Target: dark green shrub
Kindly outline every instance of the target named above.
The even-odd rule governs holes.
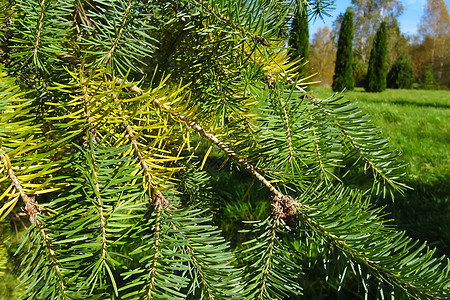
[[[359,87],[363,87],[364,85],[364,79],[367,73],[367,65],[363,63],[363,61],[359,59],[354,58],[353,67],[353,77],[355,81],[355,86]]]
[[[420,86],[421,89],[429,89],[427,90],[437,89],[437,85],[432,71],[432,67],[430,64],[425,71],[425,73],[423,74]]]
[[[412,68],[411,64],[407,56],[403,55],[400,55],[395,62],[392,67],[387,76],[387,87],[397,89],[410,89],[414,82],[414,72]]]

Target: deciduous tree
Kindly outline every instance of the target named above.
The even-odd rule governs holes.
[[[408,39],[401,32],[396,19],[394,17],[391,23],[387,23],[387,56],[386,60],[387,68],[389,71],[393,65],[399,57],[403,55],[409,51]]]
[[[363,65],[367,65],[369,58],[370,50],[373,47],[372,42],[374,39],[375,34],[382,21],[384,21],[388,24],[391,24],[394,20],[400,16],[403,10],[403,6],[399,0],[352,0],[352,4],[354,15],[354,22],[355,26],[354,31],[354,55],[356,61],[361,61]]]
[[[336,49],[334,41],[328,26],[320,27],[314,35],[312,42],[310,46],[310,59],[309,68],[311,73],[317,73],[313,79],[321,82],[319,84],[331,86],[333,79],[334,69],[336,58]]]
[[[430,58],[426,60],[430,61],[433,72],[438,84],[441,85],[450,86],[449,72],[450,64],[449,46],[450,42],[450,17],[447,5],[444,0],[428,0],[419,26],[419,34],[422,42],[427,50],[425,54]],[[421,66],[422,70],[421,75],[429,63]]]

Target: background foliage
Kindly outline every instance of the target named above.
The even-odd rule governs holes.
[[[450,57],[446,46],[449,42],[450,36],[450,17],[446,0],[428,0],[424,2],[422,17],[419,21],[417,34],[411,34],[401,32],[397,20],[403,13],[403,1],[391,0],[376,0],[374,1],[352,1],[351,7],[354,13],[353,21],[355,26],[353,47],[354,57],[353,71],[356,86],[363,87],[363,79],[367,71],[369,56],[376,30],[380,25],[382,21],[386,21],[387,27],[387,55],[386,62],[389,71],[399,56],[406,55],[411,62],[413,69],[416,83],[420,83],[428,66],[432,65],[431,71],[436,80],[435,88],[448,89],[449,85],[448,76]],[[336,17],[331,28],[327,26],[318,29],[316,33],[312,33],[311,50],[319,47],[321,51],[311,51],[310,60],[311,67],[319,73],[316,80],[320,80],[322,85],[331,86],[337,45],[339,32],[344,16],[341,14]]]

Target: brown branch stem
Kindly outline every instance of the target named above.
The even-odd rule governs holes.
[[[26,210],[30,217],[34,222],[39,229],[44,240],[46,247],[48,253],[50,257],[51,264],[55,269],[57,273],[59,283],[63,292],[65,292],[65,286],[62,280],[63,275],[55,257],[55,251],[52,249],[50,239],[46,232],[44,227],[37,217],[40,213],[40,208],[38,207],[34,196],[32,197],[28,196],[23,188],[14,171],[7,157],[0,148],[0,159],[3,164],[14,187],[19,193],[21,197],[25,204]]]
[[[6,155],[6,153],[5,155],[1,149],[0,150],[0,159],[4,166],[7,172],[9,177],[12,182],[14,187],[19,193],[21,197],[25,204],[28,204],[35,205],[35,197],[30,197],[26,194],[13,169]]]
[[[105,64],[108,63],[108,62],[112,56],[113,52],[114,52],[118,45],[118,43],[122,35],[127,18],[131,8],[132,3],[131,0],[128,3],[126,10],[122,19],[122,20],[119,31],[112,46],[111,47],[105,60]]]
[[[152,175],[150,171],[147,163],[145,160],[141,150],[135,137],[133,130],[128,121],[123,114],[123,109],[117,96],[114,92],[113,97],[114,102],[117,107],[128,135],[129,140],[139,160],[141,166],[144,171],[144,175],[147,180],[151,186],[154,190],[152,194],[153,206],[160,206],[163,208],[169,208],[169,202],[157,188],[157,184]]]
[[[34,57],[35,56],[37,55],[40,41],[40,39],[42,32],[43,23],[45,4],[45,0],[42,0],[41,4],[41,8],[40,15],[38,23],[39,23],[36,38],[34,53]]]

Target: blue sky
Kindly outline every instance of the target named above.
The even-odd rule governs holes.
[[[404,7],[403,13],[398,19],[401,31],[406,35],[413,35],[417,33],[418,25],[420,21],[423,14],[423,10],[427,0],[400,0]],[[340,13],[344,13],[347,7],[351,6],[351,0],[335,0],[335,9],[332,11],[330,11],[331,17],[324,17],[324,22],[319,18],[310,22],[309,31],[310,29],[310,38],[312,39],[318,28],[321,27],[328,26],[332,29],[332,23]],[[446,0],[447,7],[449,7],[450,0]]]

